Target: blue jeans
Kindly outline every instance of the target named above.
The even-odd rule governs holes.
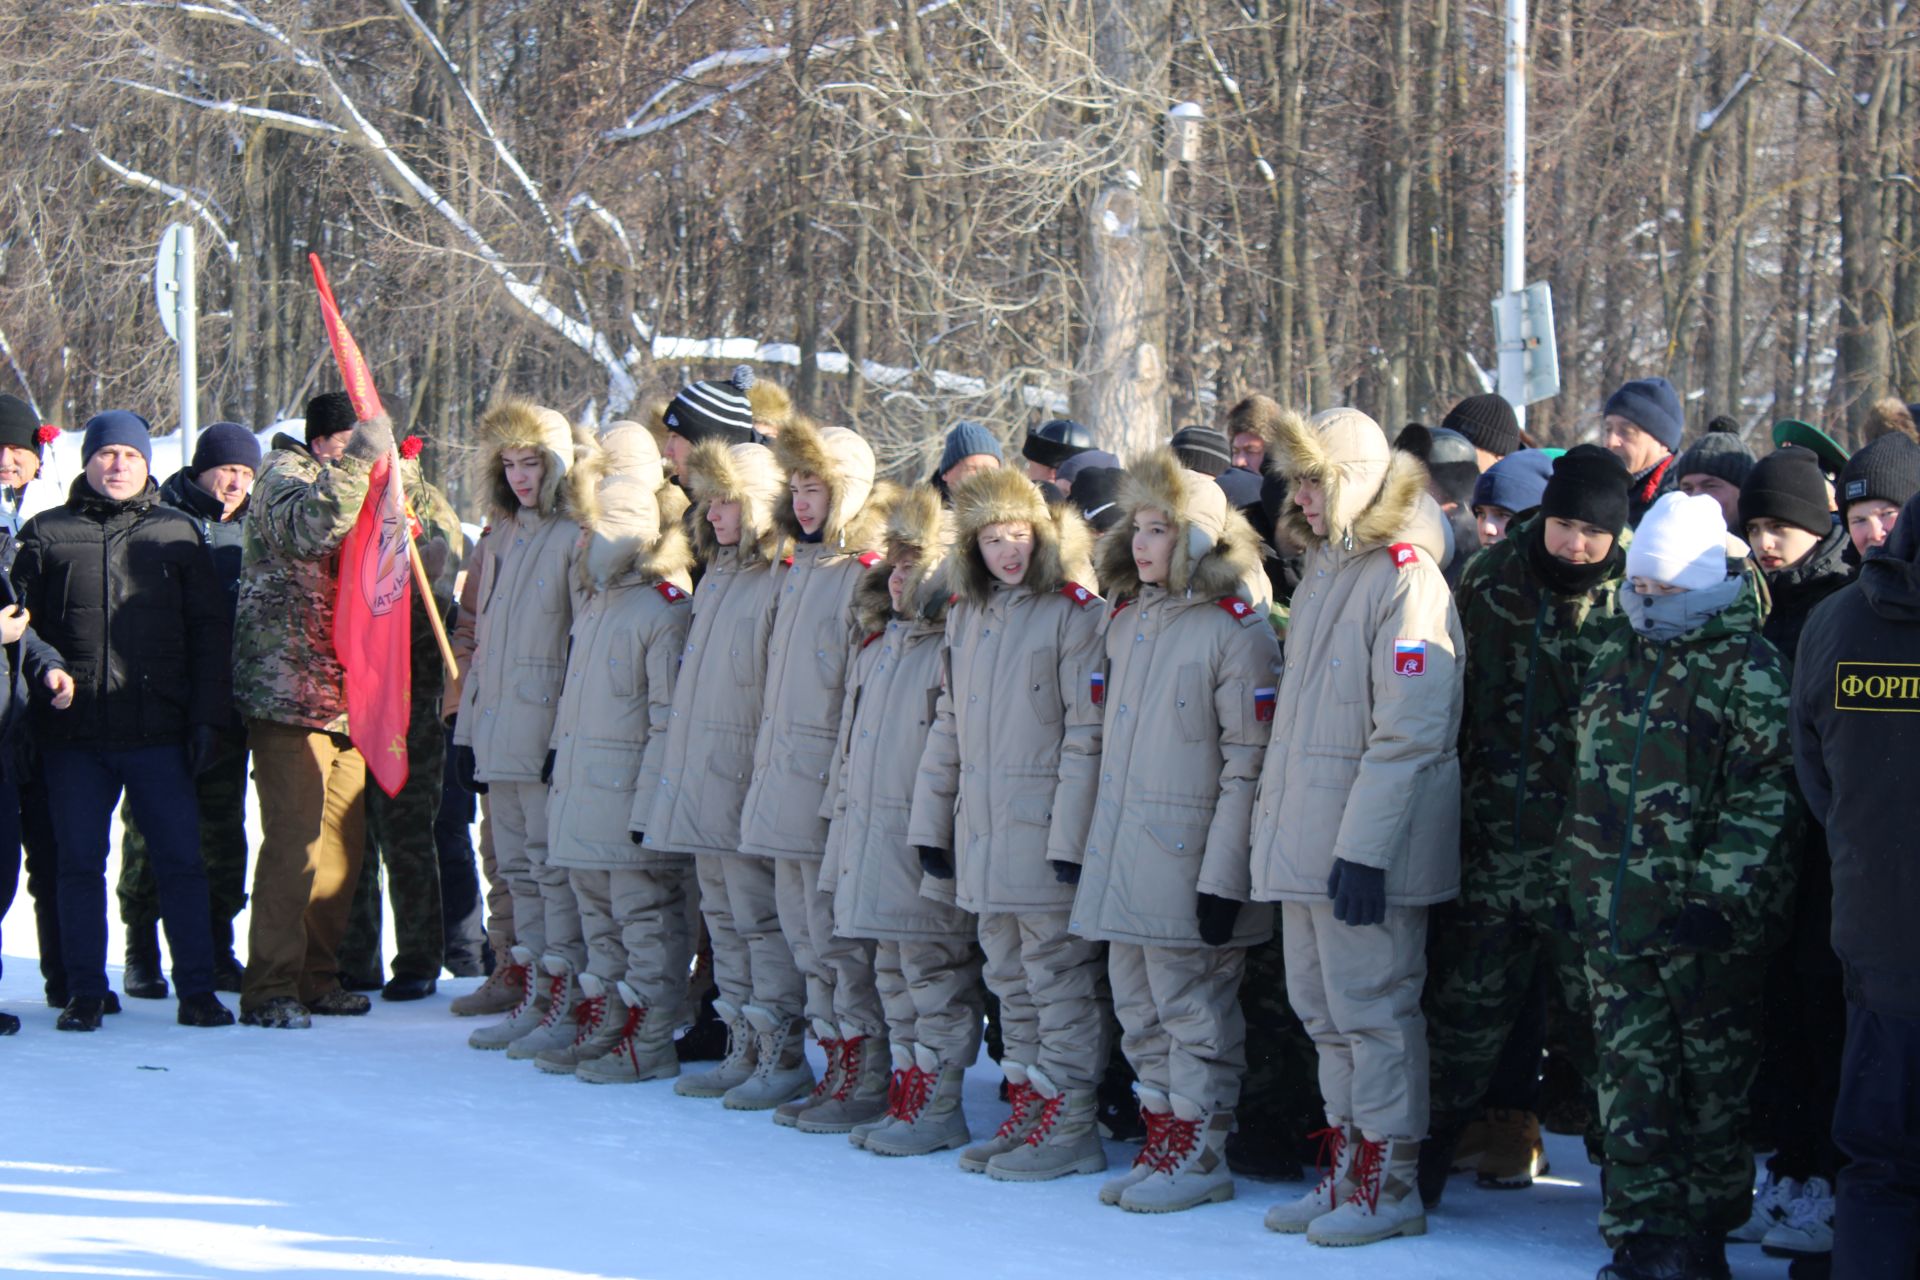
[[[195,786],[182,745],[117,750],[47,747],[43,752],[50,811],[59,850],[59,908],[62,948],[70,997],[106,995],[107,907],[105,872],[113,816],[124,788],[137,825],[146,837],[158,884],[162,918],[172,958],[174,986],[181,997],[213,990],[211,934],[207,882],[199,851],[199,819]]]

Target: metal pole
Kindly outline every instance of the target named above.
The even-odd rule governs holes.
[[[1505,221],[1502,279],[1502,305],[1507,339],[1498,351],[1498,380],[1500,393],[1513,407],[1522,427],[1525,423],[1525,350],[1520,338],[1522,308],[1520,294],[1525,287],[1526,182],[1527,0],[1507,0],[1505,32]]]
[[[178,237],[176,263],[179,286],[177,304],[182,468],[191,465],[197,430],[197,302],[195,232],[190,220],[181,226],[182,234]]]

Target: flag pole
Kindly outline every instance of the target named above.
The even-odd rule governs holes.
[[[425,566],[410,527],[406,533],[409,556],[417,588],[422,594],[430,624],[449,675],[457,681],[460,677],[459,668],[437,605]]]

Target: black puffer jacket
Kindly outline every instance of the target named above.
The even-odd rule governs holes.
[[[142,494],[122,502],[96,494],[83,477],[75,481],[66,505],[37,515],[22,529],[15,576],[19,598],[32,614],[35,631],[62,656],[77,685],[73,705],[61,712],[36,699],[35,735],[43,746],[124,749],[184,742],[192,725],[223,726],[231,713],[230,621],[206,544],[192,519],[161,504],[151,481]]]
[[[1855,570],[1846,561],[1843,554],[1852,544],[1845,527],[1836,525],[1819,544],[1796,564],[1766,575],[1771,606],[1762,629],[1763,636],[1792,661],[1796,656],[1800,637],[1807,620],[1817,605],[1853,580]]]
[[[160,487],[160,501],[194,519],[209,547],[217,579],[227,604],[230,626],[236,609],[245,535],[245,520],[251,499],[244,499],[232,519],[222,521],[222,501],[195,484],[184,469],[175,473]]]

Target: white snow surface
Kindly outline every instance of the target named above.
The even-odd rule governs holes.
[[[1479,1280],[1590,1277],[1608,1256],[1595,1231],[1598,1183],[1577,1139],[1548,1137],[1552,1173],[1527,1191],[1486,1191],[1457,1175],[1424,1237],[1349,1250],[1325,1249],[1262,1229],[1267,1206],[1306,1187],[1239,1179],[1236,1201],[1173,1215],[1135,1215],[1097,1203],[1100,1176],[1015,1185],[957,1171],[951,1154],[888,1160],[707,1101],[676,1097],[670,1082],[596,1087],[465,1045],[478,1020],[450,1017],[447,1002],[479,981],[442,979],[438,996],[412,1004],[375,1003],[367,1018],[318,1019],[308,1032],[178,1028],[173,1001],[131,1001],[96,1034],[57,1033],[43,999],[25,876],[5,923],[0,1008],[23,1018],[21,1033],[0,1039],[0,1275],[355,1277],[369,1275],[486,1280],[893,1276],[1054,1280],[1302,1275],[1331,1280]],[[1002,1119],[997,1070],[984,1054],[968,1075],[965,1107],[977,1137]],[[1750,1245],[1729,1248],[1736,1278],[1784,1277],[1786,1266]],[[118,852],[108,859],[109,961],[125,944],[112,896]],[[1133,1148],[1107,1143],[1112,1171],[1124,1170]]]

